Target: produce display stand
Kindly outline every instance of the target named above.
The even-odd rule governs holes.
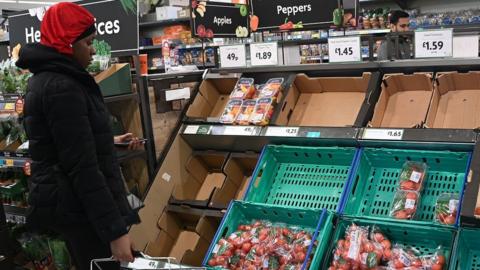
[[[151,223],[145,222],[133,228],[131,232],[140,247],[147,246],[146,251],[152,251],[157,232],[154,227],[159,213],[148,205],[154,203],[157,209],[182,208],[191,211],[210,211],[214,209],[209,206],[200,206],[193,202],[172,204],[172,200],[158,198],[163,197],[169,198],[176,192],[187,191],[185,183],[188,176],[180,170],[189,161],[190,151],[205,153],[225,152],[230,153],[254,152],[261,153],[255,170],[249,172],[251,181],[240,202],[235,202],[227,209],[220,228],[242,216],[231,209],[243,204],[265,203],[265,210],[269,207],[291,208],[292,215],[307,208],[320,210],[324,208],[339,212],[330,225],[333,239],[343,236],[343,229],[353,221],[363,224],[379,225],[396,242],[419,247],[422,252],[433,252],[440,244],[444,247],[451,269],[463,269],[475,254],[475,249],[460,249],[458,241],[468,241],[465,235],[471,231],[475,233],[478,223],[474,215],[479,182],[480,149],[477,142],[478,132],[475,128],[430,128],[423,123],[418,127],[372,127],[372,122],[382,91],[384,74],[401,73],[408,77],[415,73],[428,73],[431,78],[449,71],[457,71],[463,74],[480,69],[480,61],[476,59],[451,59],[447,60],[416,60],[288,66],[209,69],[203,76],[203,81],[221,80],[230,87],[241,77],[252,77],[259,81],[285,74],[287,83],[293,83],[297,74],[305,74],[313,79],[320,78],[358,77],[367,72],[371,75],[361,104],[350,126],[311,126],[276,124],[281,118],[282,97],[268,126],[245,126],[223,125],[216,122],[217,114],[208,111],[207,107],[199,114],[197,99],[205,98],[201,83],[198,93],[192,99],[177,135],[158,170],[158,174],[145,200],[147,206],[141,213],[142,217],[149,213]],[[387,217],[390,201],[397,172],[405,160],[424,161],[431,165],[421,207],[414,221],[400,221]],[[301,188],[302,183],[307,186],[309,170],[321,169],[323,156],[330,152],[333,157],[341,149],[353,149],[349,162],[345,161],[346,170],[340,177],[346,181],[339,194],[338,201],[324,204],[302,193],[309,187]],[[454,226],[433,224],[436,198],[441,193],[454,190],[464,196]],[[289,168],[289,162],[298,163],[298,169],[291,167],[292,173],[304,171],[305,181],[293,175],[291,180],[279,178],[274,185],[268,183],[269,177],[287,175],[282,168]],[[377,170],[391,170],[390,179],[377,178],[379,184],[364,187],[366,177]],[[330,239],[320,260],[320,269],[327,269],[335,240]],[[371,202],[371,208],[359,208],[360,195],[384,198],[388,203]],[[213,248],[221,235],[226,236],[233,231],[230,227],[228,234],[219,228],[202,265],[207,265]],[[291,148],[291,157],[284,153],[286,162],[270,153],[277,148],[287,150]],[[320,191],[310,190],[319,197],[323,193],[338,194],[319,187]],[[428,246],[417,241],[421,238],[430,241]],[[335,174],[335,166],[328,162],[331,169]],[[312,164],[315,168],[310,168],[308,159],[312,159]],[[386,190],[382,193],[371,193],[375,190]],[[247,218],[246,224],[256,218]],[[282,194],[290,191],[292,195]],[[379,157],[376,162],[373,156]],[[442,181],[449,182],[445,186]]]

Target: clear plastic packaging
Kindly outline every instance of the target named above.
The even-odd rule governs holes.
[[[244,100],[242,103],[241,109],[239,114],[236,120],[237,123],[241,125],[247,125],[250,123],[250,119],[255,109],[255,108],[257,101],[254,99],[250,99],[248,100]]]
[[[254,112],[251,117],[251,123],[257,125],[262,125],[260,126],[268,125],[273,114],[274,106],[274,102],[272,98],[262,98],[258,99],[255,107]]]
[[[427,172],[427,165],[422,162],[418,162],[406,161],[402,168],[402,171],[399,178],[399,184],[401,190],[408,190],[421,191],[424,183]]]
[[[282,85],[285,79],[281,78],[273,78],[268,80],[264,86],[260,89],[259,94],[259,98],[271,98],[274,100],[276,100],[281,90]]]
[[[419,193],[415,191],[398,190],[395,195],[393,201],[391,208],[390,216],[396,219],[402,219],[404,220],[409,219],[413,219],[416,212],[419,201]]]
[[[231,94],[230,98],[233,99],[239,99],[243,100],[244,99],[248,99],[252,98],[255,94],[256,91],[253,78],[240,78],[236,85],[235,85],[234,89]]]
[[[435,222],[442,224],[449,225],[454,225],[456,222],[459,204],[459,193],[444,193],[439,195],[437,199],[435,211]]]
[[[241,108],[242,104],[242,100],[238,99],[233,99],[229,100],[219,121],[224,124],[231,124],[235,122],[239,113],[240,113]]]

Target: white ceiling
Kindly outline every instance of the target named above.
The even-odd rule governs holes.
[[[23,0],[15,0],[17,3],[10,2],[9,0],[2,2],[2,0],[0,0],[0,10],[25,10],[31,8],[45,6],[53,3],[60,2],[73,2],[76,0]]]

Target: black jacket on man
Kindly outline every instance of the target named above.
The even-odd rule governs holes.
[[[107,111],[99,88],[90,74],[70,57],[59,53],[55,49],[38,44],[30,44],[21,49],[17,67],[28,69],[34,74],[29,82],[25,100],[24,123],[29,141],[29,149],[32,159],[32,173],[29,196],[29,214],[26,222],[37,228],[47,228],[83,224],[92,226],[98,235],[104,242],[108,243],[127,233],[127,226],[138,222],[138,215],[132,211],[126,198],[126,194],[115,154],[112,132]]]

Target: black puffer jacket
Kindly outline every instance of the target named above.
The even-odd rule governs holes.
[[[56,226],[63,226],[83,224],[93,226],[100,238],[107,243],[127,233],[127,226],[137,222],[139,216],[132,211],[126,199],[126,194],[114,150],[113,137],[106,108],[99,88],[92,77],[79,64],[69,57],[58,53],[54,49],[38,44],[31,44],[21,49],[19,59],[16,64],[21,68],[30,70],[34,75],[29,81],[27,94],[25,98],[25,127],[30,144],[29,149],[32,159],[32,173],[29,200],[30,207],[27,222],[36,228],[50,228]]]

